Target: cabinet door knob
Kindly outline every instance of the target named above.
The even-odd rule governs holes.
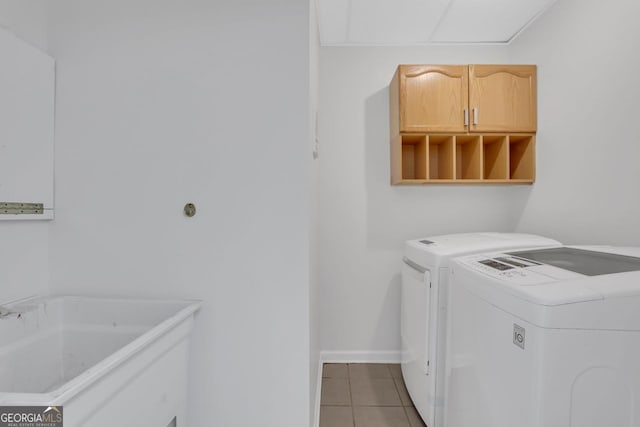
[[[478,123],[478,108],[473,108],[473,125],[477,125]]]
[[[465,127],[469,125],[469,112],[468,108],[465,108],[464,111],[464,125]]]

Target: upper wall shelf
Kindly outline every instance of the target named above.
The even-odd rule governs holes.
[[[523,184],[532,183],[535,178],[535,134],[496,134],[406,134],[392,140],[391,147],[391,184],[465,184],[502,183]]]
[[[532,183],[535,178],[535,135],[537,122],[536,89],[536,66],[530,65],[399,65],[390,85],[391,177],[391,184],[464,183]]]

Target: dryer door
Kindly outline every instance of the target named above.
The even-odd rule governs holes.
[[[405,258],[402,270],[401,325],[402,348],[403,352],[402,359],[403,364],[415,364],[423,374],[429,374],[428,348],[429,344],[430,298],[430,271]]]
[[[401,315],[402,365],[402,373],[407,389],[416,409],[427,425],[434,426],[434,404],[433,399],[435,383],[435,371],[432,372],[429,359],[430,349],[430,336],[433,336],[433,324],[431,309],[432,305],[431,278],[431,272],[405,258],[402,268]]]

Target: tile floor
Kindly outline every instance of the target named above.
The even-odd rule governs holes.
[[[392,364],[324,364],[323,370],[320,417],[320,427],[425,427],[408,394],[401,374],[400,365]]]

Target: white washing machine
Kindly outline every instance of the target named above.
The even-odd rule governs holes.
[[[401,324],[402,352],[402,372],[407,388],[416,408],[429,427],[444,427],[445,365],[447,323],[449,262],[451,258],[462,255],[497,250],[521,248],[555,247],[560,245],[557,241],[533,235],[508,233],[487,233],[445,235],[407,241],[405,245],[404,262],[402,269]]]
[[[564,247],[560,248],[466,256],[451,262],[451,336],[447,372],[448,380],[446,422],[448,427],[640,427],[640,248]]]

